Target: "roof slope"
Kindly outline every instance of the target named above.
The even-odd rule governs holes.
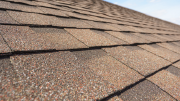
[[[180,100],[180,26],[175,24],[152,17],[146,15],[141,13],[100,0],[1,0],[0,3],[0,84],[0,100],[85,100],[98,100],[137,101],[141,100],[145,101],[160,100],[165,101],[174,100],[172,101]]]

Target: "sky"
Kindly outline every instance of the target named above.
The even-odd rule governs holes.
[[[124,7],[144,13],[148,15],[162,19],[167,21],[172,22],[176,24],[180,25],[180,0],[103,0],[105,1],[113,3]]]

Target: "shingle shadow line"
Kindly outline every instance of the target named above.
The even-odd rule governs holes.
[[[66,28],[70,28],[83,29],[90,29],[88,28],[84,28],[70,27],[60,26],[46,25],[30,24],[20,24],[22,23],[18,24],[6,23],[0,23],[0,25],[5,25],[18,26],[25,26],[37,28],[57,28],[61,29]]]
[[[0,60],[3,59],[7,58],[13,55],[11,54],[13,53],[9,52],[7,53],[0,53]]]
[[[36,5],[31,5],[26,3],[15,1],[17,2],[5,0],[1,0],[3,1],[10,2],[11,3],[24,5],[32,6],[36,7]]]
[[[161,68],[158,70],[148,75],[144,76],[145,77],[136,82],[125,87],[124,89],[120,90],[117,91],[109,95],[108,96],[101,99],[97,99],[97,101],[107,101],[116,96],[120,96],[121,94],[135,86],[144,81],[148,79],[146,78],[148,78],[156,74],[161,71],[166,69],[173,64],[179,62],[180,60],[180,59],[172,63],[171,64]],[[166,93],[172,97],[172,98],[177,99],[173,97],[173,96],[166,92]]]
[[[80,51],[93,50],[105,48],[109,48],[121,46],[135,46],[147,44],[148,43],[135,43],[133,44],[125,44],[117,45],[103,46],[95,46],[87,48],[81,48],[67,49],[58,50],[54,49],[44,50],[33,50],[21,51],[17,50],[16,52],[16,50],[8,53],[0,53],[1,56],[1,54],[4,55],[25,55],[36,54],[45,53],[49,53],[63,51],[72,51],[70,52],[76,51]],[[152,44],[154,44],[153,42]]]
[[[69,16],[65,17],[67,16],[63,16],[51,14],[42,13],[32,12],[24,11],[15,9],[1,8],[0,9],[0,10],[4,11],[8,11],[6,10],[10,11],[14,11],[27,13],[31,13],[43,15],[49,16],[53,16],[59,18],[69,18]]]

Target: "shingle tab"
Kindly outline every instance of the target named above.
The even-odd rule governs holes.
[[[2,53],[6,53],[11,52],[11,50],[8,46],[3,39],[1,35],[0,36],[0,55]],[[1,32],[0,31],[0,33],[1,33]]]
[[[138,43],[149,43],[150,41],[144,39],[134,35],[135,34],[129,33],[117,32],[109,31],[105,31],[108,33],[122,40],[131,44]]]
[[[28,27],[22,26],[8,26],[2,25],[1,27],[0,25],[0,29],[3,33],[3,36],[4,38],[12,49],[13,50],[19,51],[24,50],[41,50],[58,49],[56,50],[65,49],[83,48],[87,48],[87,46],[82,43],[66,32],[65,30],[61,29],[53,29],[49,28],[45,29],[41,28],[35,29],[34,28],[35,32]],[[44,33],[43,31],[44,29]]]
[[[164,58],[165,59],[170,60],[168,61],[174,62],[180,59],[180,54],[178,54],[165,48],[160,46],[156,44],[152,44],[150,45],[140,45],[140,47],[144,48],[144,49],[153,53]]]
[[[1,93],[1,100],[5,100],[3,101],[10,100],[15,100],[11,98],[9,98],[13,96],[12,91],[10,92],[7,91],[14,88],[13,87],[12,85],[19,86],[15,84],[17,83],[12,81],[15,80],[17,77],[16,73],[17,74],[13,67],[13,65],[12,65],[9,57],[0,57],[0,69],[1,73],[0,71],[1,78],[0,80],[1,84],[0,86],[1,90],[0,95]]]
[[[103,23],[99,22],[89,21],[83,20],[84,22],[89,24],[93,26],[93,28],[99,29],[108,30],[121,31],[119,29],[111,26],[107,23]]]
[[[162,42],[164,40],[160,40],[162,39],[156,37],[152,34],[146,34],[136,33],[132,33],[138,36],[143,38],[144,39],[148,40],[152,42]]]
[[[146,80],[142,82],[128,90],[121,94],[120,97],[123,101],[176,101],[176,100],[166,93],[159,88],[155,85],[147,80]]]
[[[111,45],[115,45],[118,44],[114,42],[101,35],[97,34],[94,32],[88,29],[66,29],[69,33],[76,37],[76,38],[84,43],[88,46],[104,46]]]
[[[104,48],[105,51],[109,53],[114,57],[128,66],[134,69],[140,73],[144,75],[147,75],[156,71],[161,68],[170,64],[171,63],[157,56],[142,49],[137,46],[118,46],[120,47],[108,48]]]
[[[180,54],[180,47],[172,43],[159,43],[157,44],[168,49],[175,52]]]
[[[13,19],[11,17],[6,11],[0,11],[0,23],[14,24],[17,24],[17,22]]]
[[[48,8],[42,7],[37,7],[44,12],[46,14],[50,14],[64,17],[68,17],[66,13],[62,11]]]
[[[180,61],[176,62],[178,63],[172,64],[175,66],[179,68],[180,68]]]
[[[8,11],[8,12],[11,16],[13,18],[17,21],[22,24],[31,24],[46,25],[51,25],[50,19],[52,19],[52,17],[49,17],[44,15],[32,13],[18,12],[12,11]]]
[[[61,18],[53,18],[52,20],[51,18],[51,22],[53,26],[67,27],[81,28],[94,28],[90,25],[85,23],[81,20],[77,19],[73,19]]]
[[[103,36],[104,36],[114,42],[115,42],[119,45],[123,44],[127,44],[128,43],[120,39],[109,34],[103,31],[91,30],[94,32]]]
[[[78,51],[73,52],[77,58],[78,59],[84,64],[86,64],[89,68],[93,70],[95,74],[102,76],[104,79],[111,83],[115,85],[116,88],[120,89],[120,90],[129,85],[138,81],[138,80],[144,78],[140,74],[126,66],[112,57],[107,55],[104,51],[100,50],[88,50],[86,51]]]
[[[174,75],[167,71],[163,70],[149,78],[148,79],[157,85],[162,89],[169,93],[169,94],[178,100],[180,100],[180,77],[178,77]]]
[[[113,91],[117,89],[111,84],[105,81],[99,76],[95,75],[91,70],[84,65],[80,65],[78,61],[75,56],[71,53],[66,51],[67,52],[61,52],[51,53],[41,54],[27,55],[13,56],[11,57],[11,61],[14,66],[14,71],[16,71],[17,78],[12,80],[7,86],[3,86],[8,95],[4,94],[3,95],[3,96],[7,96],[13,99],[15,99],[19,100],[23,98],[23,99],[30,100],[63,100],[93,100],[102,98],[114,92]],[[14,94],[13,95],[15,96],[8,96],[10,95]],[[12,84],[15,83],[14,85]]]
[[[168,71],[173,74],[180,77],[180,69],[176,67],[172,66],[170,66],[165,70]]]

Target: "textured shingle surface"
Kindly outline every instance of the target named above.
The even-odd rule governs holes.
[[[175,98],[178,100],[180,100],[180,77],[177,76],[170,73],[170,72],[164,70],[160,72],[153,76],[149,78],[149,80],[156,84],[164,90],[170,94]]]
[[[172,23],[148,16],[142,13],[135,11],[100,0],[4,0],[0,2],[0,101],[47,101],[61,100],[64,101],[94,101],[98,100],[103,101],[139,101],[143,100],[148,101],[176,101],[180,100],[180,86],[179,82],[180,72],[180,26]]]
[[[0,36],[0,53],[6,53],[11,52],[10,48],[8,46],[5,42],[1,35]]]
[[[140,45],[140,47],[144,48],[144,49],[153,53],[157,55],[162,57],[163,58],[168,60],[172,62],[174,62],[180,59],[180,54],[178,54],[172,51],[162,47],[156,44],[153,44],[149,45]]]
[[[141,101],[139,100],[146,101],[177,101],[174,99],[166,93],[162,91],[162,90],[152,83],[146,80],[147,81],[144,81],[137,85],[132,88],[133,89],[128,90],[122,94],[120,95],[120,99],[121,97],[123,101]]]
[[[147,75],[155,71],[164,67],[165,66],[170,64],[171,63],[155,55],[144,50],[137,46],[123,46],[125,47],[120,46],[119,47],[111,48],[104,48],[105,51],[109,53],[114,57],[125,64],[134,69],[143,75]]]
[[[116,43],[110,40],[105,37],[94,32],[88,29],[66,29],[67,31],[78,39],[84,43],[88,46],[101,46],[112,45],[116,45]]]

